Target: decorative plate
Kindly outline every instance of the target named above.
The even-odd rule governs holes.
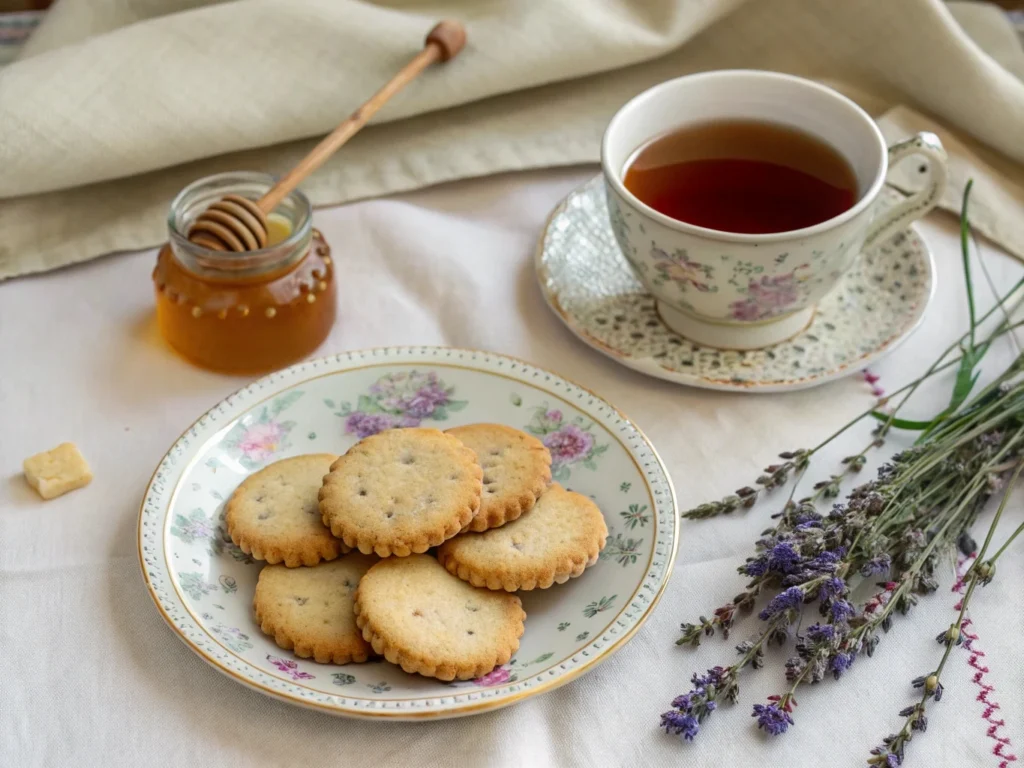
[[[702,347],[672,332],[659,317],[653,297],[636,277],[621,253],[609,224],[603,179],[599,176],[570,194],[551,214],[536,250],[535,267],[542,292],[549,306],[576,335],[593,348],[624,365],[651,376],[701,388],[732,391],[777,392],[817,386],[859,371],[894,349],[918,327],[934,291],[934,269],[931,252],[914,229],[906,229],[882,245],[864,253],[836,288],[819,304],[813,321],[801,334],[785,342],[760,350],[740,351]],[[887,188],[882,195],[883,205],[902,199],[899,193]]]
[[[628,641],[654,608],[669,578],[676,552],[678,516],[669,474],[648,440],[626,416],[591,392],[546,371],[503,355],[448,348],[425,347],[364,350],[303,363],[266,377],[233,394],[204,415],[179,438],[156,468],[139,513],[139,556],[144,578],[158,609],[178,636],[211,665],[242,683],[280,699],[337,714],[369,718],[411,719],[460,716],[502,707],[562,685],[593,667]],[[473,681],[447,683],[409,674],[384,661],[335,666],[297,658],[263,635],[253,617],[251,603],[260,566],[230,542],[223,523],[225,501],[245,476],[279,458],[313,452],[342,453],[362,437],[393,426],[427,425],[443,429],[480,420],[503,423],[536,434],[551,450],[555,480],[596,500],[605,515],[610,535],[599,562],[578,578],[546,590],[521,593],[528,618],[519,651],[509,663]]]

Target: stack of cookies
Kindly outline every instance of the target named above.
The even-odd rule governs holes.
[[[516,591],[546,588],[579,575],[597,560],[608,534],[601,512],[590,499],[551,483],[551,455],[537,439],[518,430],[495,424],[475,424],[442,431],[419,428],[393,429],[364,439],[339,458],[323,453],[278,461],[245,480],[231,497],[226,512],[228,532],[240,549],[269,564],[260,574],[254,602],[257,622],[281,647],[323,663],[360,662],[377,654],[409,671],[445,680],[477,678],[509,660],[518,648],[526,616]]]

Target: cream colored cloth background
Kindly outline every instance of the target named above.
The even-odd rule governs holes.
[[[418,50],[434,20],[449,16],[465,20],[470,42],[459,59],[427,73],[380,114],[378,123],[358,136],[303,187],[318,206],[438,183],[442,181],[533,167],[594,162],[603,125],[624,101],[650,85],[689,72],[726,67],[770,68],[828,80],[878,116],[898,104],[929,116],[962,136],[987,170],[976,191],[976,225],[1019,256],[1024,254],[1019,190],[1013,185],[1024,161],[1024,85],[1011,71],[1024,70],[1022,54],[1006,44],[1009,24],[993,10],[957,7],[968,27],[1009,64],[1002,68],[967,35],[941,0],[59,0],[18,58],[0,71],[0,279],[158,243],[165,237],[164,216],[174,193],[196,177],[229,169],[284,170]],[[951,190],[946,203],[956,208],[958,193]]]

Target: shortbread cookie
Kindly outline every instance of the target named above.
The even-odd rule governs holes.
[[[586,567],[595,563],[604,547],[608,533],[601,511],[590,499],[580,494],[566,490],[556,483],[547,490],[528,514],[499,528],[480,533],[465,533],[443,544],[438,551],[439,561],[452,573],[475,586],[507,591],[543,589],[581,575]]]
[[[477,589],[453,577],[430,555],[414,555],[410,557],[385,559],[373,566],[361,580],[355,602],[356,623],[375,652],[409,672],[444,680],[477,678],[507,662],[518,648],[526,615],[517,596]]]
[[[497,527],[518,518],[532,507],[551,481],[551,457],[547,448],[534,437],[514,428],[497,424],[474,424],[448,429],[447,433],[453,435],[475,452],[483,470],[483,493],[479,510],[464,530],[480,532]]]
[[[273,564],[283,562],[287,567],[312,566],[322,560],[331,560],[350,550],[325,527],[319,514],[318,495],[324,476],[338,456],[328,454],[313,454],[284,459],[271,464],[247,478],[235,491],[227,504],[225,517],[228,533],[235,544],[255,558]]]
[[[388,430],[362,440],[331,466],[319,494],[322,521],[347,545],[368,554],[404,556],[424,552],[458,533],[479,508],[482,488],[482,471],[473,452],[454,437],[434,429],[403,428]]]
[[[23,461],[23,469],[27,482],[46,501],[87,485],[92,479],[92,474],[86,461],[75,444],[66,441],[52,450],[33,455]]]
[[[263,632],[273,637],[279,646],[305,658],[313,658],[316,662],[341,664],[366,661],[372,651],[356,625],[354,610],[354,598],[360,579],[378,559],[374,557],[353,553],[339,559],[309,567],[288,568],[282,565],[267,565],[260,573],[253,602],[256,618]]]

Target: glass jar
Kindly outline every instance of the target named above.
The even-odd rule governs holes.
[[[285,239],[259,250],[241,253],[209,250],[189,242],[186,235],[195,217],[229,192],[257,200],[276,181],[269,175],[251,172],[229,172],[201,179],[186,187],[172,203],[168,218],[169,242],[160,250],[153,275],[159,328],[168,342],[189,361],[206,368],[227,373],[249,374],[271,371],[306,357],[322,343],[333,325],[336,309],[336,290],[330,249],[319,232],[312,228],[311,204],[300,191],[293,192],[274,210],[271,229],[284,230]]]

